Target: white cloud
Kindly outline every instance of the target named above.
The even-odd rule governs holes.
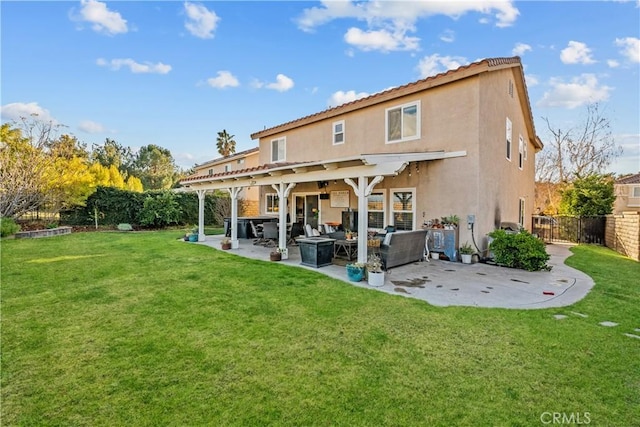
[[[442,32],[439,36],[440,40],[441,40],[445,42],[450,43],[455,41],[455,32],[452,30],[447,29]]]
[[[350,28],[345,35],[344,38],[347,43],[356,47],[364,51],[378,50],[385,52],[403,50],[414,50],[418,49],[419,38],[406,36],[405,31],[399,31],[392,33],[385,29],[380,30],[364,31],[358,28]]]
[[[543,107],[558,107],[571,109],[586,105],[590,103],[598,102],[607,100],[611,91],[613,88],[604,85],[600,85],[595,75],[591,74],[582,74],[581,76],[573,78],[571,82],[565,83],[560,79],[554,78],[550,80],[551,90],[544,93],[543,98],[538,102],[538,106]]]
[[[533,48],[529,45],[524,43],[516,43],[515,47],[513,48],[512,53],[514,55],[520,56],[524,55],[527,51],[531,51],[532,49]]]
[[[101,124],[93,121],[88,120],[84,120],[78,125],[78,129],[79,129],[84,132],[92,134],[101,133],[106,131],[105,127]]]
[[[562,50],[560,57],[561,61],[566,64],[591,64],[596,62],[591,55],[591,49],[587,47],[585,43],[574,41],[569,41],[568,47]]]
[[[529,87],[533,87],[538,85],[539,84],[539,80],[537,76],[532,74],[525,74],[525,78],[527,86]]]
[[[197,4],[186,2],[184,4],[184,10],[188,18],[185,23],[185,27],[193,36],[205,39],[209,39],[214,37],[213,33],[215,30],[220,19],[215,12],[209,10],[201,4]]]
[[[23,117],[28,119],[32,117],[38,121],[49,122],[55,124],[59,123],[51,115],[49,111],[39,106],[37,102],[32,102],[28,103],[11,103],[0,107],[0,115],[6,120],[13,120],[18,121]]]
[[[610,59],[608,60],[607,61],[607,65],[611,68],[616,68],[621,64],[616,60]]]
[[[496,27],[507,27],[514,23],[519,13],[511,0],[501,1],[488,0],[466,1],[417,1],[413,2],[376,0],[364,2],[323,0],[320,6],[308,8],[295,20],[302,31],[312,31],[317,27],[337,19],[353,19],[366,22],[366,29],[351,28],[345,36],[346,43],[355,43],[355,46],[368,50],[378,49],[385,51],[418,49],[419,38],[409,37],[407,33],[416,31],[415,25],[417,21],[431,16],[442,15],[455,19],[469,12],[474,12],[494,16]],[[450,41],[453,36],[445,32],[441,38],[445,41]]]
[[[150,62],[139,63],[129,58],[121,58],[108,61],[102,58],[100,58],[95,62],[100,66],[108,67],[113,70],[118,70],[123,67],[128,67],[132,73],[145,73],[166,74],[170,72],[172,68],[170,65],[167,65],[160,62],[154,64]]]
[[[284,92],[289,90],[294,87],[294,83],[292,79],[283,74],[278,74],[276,77],[276,82],[266,84],[265,86],[266,88],[275,90],[280,92]]]
[[[455,69],[468,62],[464,57],[448,56],[441,56],[438,54],[432,54],[434,55],[427,56],[421,59],[417,67],[420,73],[421,78],[424,78],[438,74],[448,70]]]
[[[332,94],[327,103],[328,107],[334,107],[363,98],[369,96],[369,93],[363,92],[357,93],[352,90],[346,92],[342,91],[338,91]]]
[[[622,47],[620,53],[630,61],[636,63],[640,63],[640,39],[632,37],[627,37],[622,39],[616,38],[615,43],[617,46]]]
[[[216,88],[235,87],[239,86],[239,82],[237,78],[233,74],[228,71],[218,71],[217,76],[207,79],[207,83],[212,87]]]
[[[78,15],[71,18],[77,21],[84,21],[92,24],[92,29],[97,32],[112,35],[124,33],[128,32],[127,22],[119,13],[108,10],[106,3],[104,3],[94,0],[81,0],[81,7]]]

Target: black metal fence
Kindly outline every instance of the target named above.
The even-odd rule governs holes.
[[[537,235],[547,243],[556,242],[590,243],[604,245],[605,239],[606,216],[583,217],[563,216],[533,216],[532,221],[532,233]]]

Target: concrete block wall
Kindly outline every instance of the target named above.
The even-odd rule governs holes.
[[[640,261],[640,212],[623,212],[622,214],[612,215],[608,215],[606,221],[605,242],[606,246],[616,251],[637,261]]]

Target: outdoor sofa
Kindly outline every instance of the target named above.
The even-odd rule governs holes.
[[[391,232],[386,235],[380,246],[380,253],[382,260],[384,270],[416,261],[422,261],[424,258],[427,230],[421,228],[420,230],[408,231]]]

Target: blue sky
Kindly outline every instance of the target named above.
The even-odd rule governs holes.
[[[488,57],[522,56],[537,133],[545,143],[549,138],[543,116],[557,128],[568,129],[584,120],[587,103],[598,101],[612,125],[612,133],[625,152],[609,170],[618,173],[640,172],[640,1],[544,1],[522,2],[500,1],[329,1],[325,2],[263,1],[145,2],[84,0],[77,2],[1,1],[1,109],[3,122],[33,113],[66,126],[65,130],[89,145],[103,143],[107,137],[134,148],[153,143],[169,149],[180,167],[187,168],[219,156],[215,148],[216,133],[224,129],[235,136],[238,151],[255,147],[250,134],[342,103]]]

